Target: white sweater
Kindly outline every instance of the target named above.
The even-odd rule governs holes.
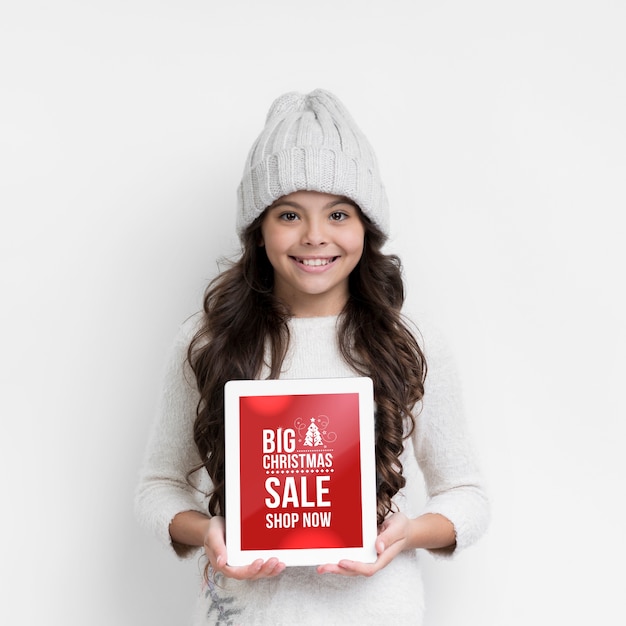
[[[380,625],[385,623],[418,625],[422,623],[423,598],[418,551],[404,551],[385,568],[370,578],[348,578],[332,575],[320,575],[311,567],[289,567],[277,577],[258,581],[241,581],[220,577],[208,586],[203,583],[192,623],[197,626],[212,624],[278,626],[336,624]],[[417,426],[401,457],[406,485],[393,499],[398,509],[413,517],[425,512],[440,513],[452,521],[456,534],[456,553],[472,543],[485,531],[488,520],[488,506],[475,459],[466,435],[456,374],[444,345],[436,335],[426,336],[422,346],[426,355],[428,370],[423,406],[417,413]],[[185,361],[187,348],[195,331],[197,320],[192,318],[180,329],[166,373],[163,397],[147,449],[136,498],[136,509],[139,520],[182,557],[191,556],[197,549],[173,546],[167,529],[176,513],[188,510],[206,511],[206,501],[187,483],[187,471],[200,462],[191,432],[198,398],[193,375]],[[290,321],[291,344],[283,369],[282,378],[350,377],[355,375],[339,354],[336,335],[336,317],[295,318]],[[205,493],[211,488],[208,477],[204,471],[198,487]],[[438,556],[450,556],[453,552],[437,551]]]

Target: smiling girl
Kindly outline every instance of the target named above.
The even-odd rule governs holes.
[[[274,271],[274,293],[278,299],[288,304],[292,315],[302,317],[337,315],[344,307],[349,297],[348,278],[362,256],[364,244],[364,228],[358,207],[346,198],[313,191],[300,191],[281,197],[268,208],[262,222],[260,245],[265,247],[265,252]]]
[[[404,291],[399,258],[381,251],[390,230],[387,201],[372,148],[338,98],[318,89],[310,94],[287,93],[271,106],[264,129],[250,151],[238,195],[238,230],[242,244],[241,256],[208,286],[203,311],[182,326],[166,376],[163,399],[146,454],[136,501],[139,518],[182,558],[202,549],[206,566],[194,624],[422,624],[423,610],[420,562],[423,550],[448,558],[479,538],[487,525],[488,507],[474,456],[465,434],[456,379],[447,351],[435,334],[418,333],[402,313]],[[224,532],[224,383],[234,379],[277,378],[320,378],[366,376],[373,379],[376,408],[376,447],[378,534],[374,564],[344,560],[315,567],[287,567],[275,557],[240,567],[228,566]]]

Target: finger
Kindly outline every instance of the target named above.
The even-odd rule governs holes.
[[[275,557],[265,562],[261,559],[256,560],[251,564],[247,566],[235,567],[229,566],[225,566],[222,571],[227,576],[239,580],[252,580],[276,576],[284,570],[285,564],[280,562]]]
[[[337,564],[325,564],[317,567],[317,572],[320,574],[332,574],[352,577],[360,575],[349,569],[344,568]]]
[[[225,575],[238,580],[250,579],[254,579],[263,566],[263,559],[259,559],[246,566],[225,566],[223,571]]]
[[[225,567],[227,563],[227,556],[225,552],[214,552],[213,556],[212,563],[214,563],[213,568],[217,571],[222,571]]]
[[[277,575],[282,572],[286,568],[285,564],[281,562],[276,558],[272,558],[265,562],[257,574],[257,578],[273,577]]]
[[[353,561],[341,561],[336,564],[328,564],[322,565],[317,568],[318,573],[323,574],[333,574],[351,577],[361,576],[370,577],[382,567],[378,562],[371,564],[364,563]]]
[[[381,554],[386,550],[390,548],[399,542],[403,542],[406,538],[406,527],[401,518],[391,518],[382,525],[376,540],[376,544],[377,553]]]

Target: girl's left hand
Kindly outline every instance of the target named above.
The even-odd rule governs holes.
[[[317,570],[319,574],[332,573],[347,576],[371,576],[385,567],[402,551],[410,546],[408,545],[412,520],[402,513],[395,513],[384,521],[379,528],[379,533],[375,544],[378,557],[374,563],[366,563],[348,560],[343,560],[336,564],[327,564],[318,566]]]

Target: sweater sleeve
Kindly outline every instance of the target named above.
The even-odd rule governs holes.
[[[456,553],[475,542],[485,532],[489,519],[489,505],[476,459],[467,430],[462,407],[460,387],[455,365],[447,347],[437,332],[427,336],[424,348],[428,369],[421,410],[416,418],[416,427],[413,434],[413,444],[418,461],[424,476],[428,498],[423,513],[440,513],[453,523],[456,536],[455,549],[433,551],[436,555],[447,556]]]
[[[135,510],[139,523],[157,536],[160,542],[174,549],[178,556],[185,557],[193,553],[195,548],[172,543],[168,526],[177,513],[192,510],[207,513],[206,494],[209,489],[208,478],[199,479],[199,475],[207,475],[204,471],[193,474],[190,481],[187,473],[201,462],[193,438],[193,430],[199,394],[195,385],[195,378],[186,360],[188,346],[193,334],[195,325],[193,318],[182,326],[173,346],[166,366],[162,394],[145,453],[135,497]]]

